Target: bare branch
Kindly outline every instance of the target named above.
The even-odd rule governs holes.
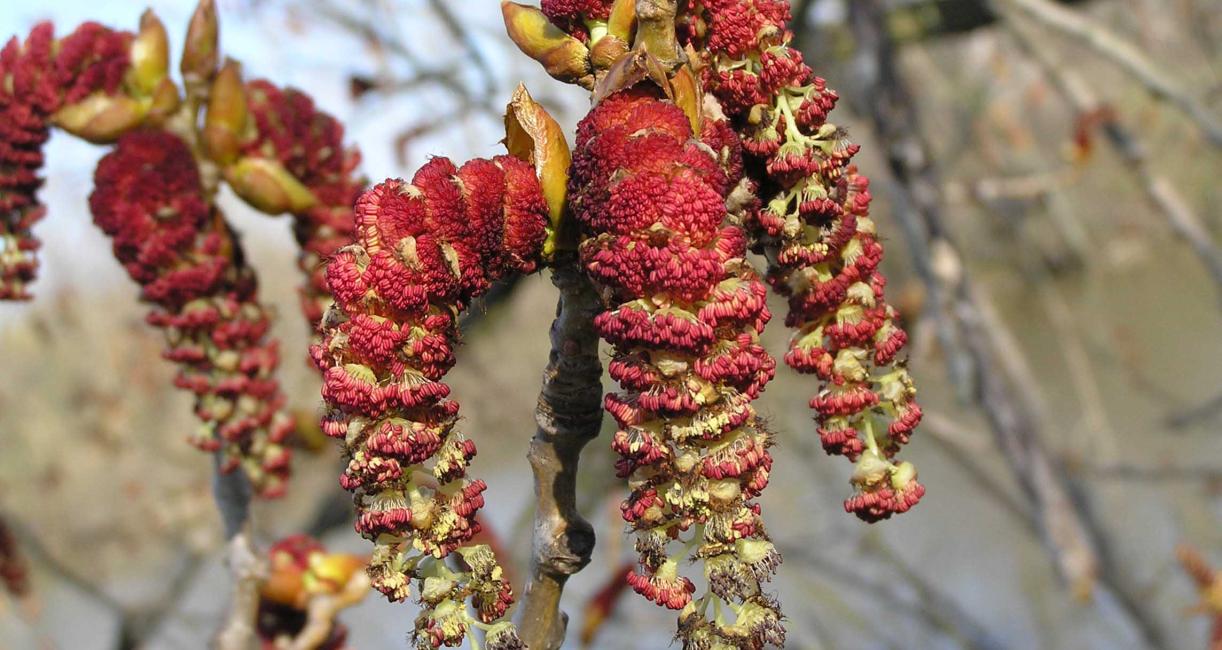
[[[584,274],[574,251],[558,252],[551,279],[560,292],[556,316],[551,329],[551,350],[536,413],[538,427],[528,455],[534,474],[536,498],[531,574],[524,592],[519,634],[532,650],[556,650],[563,643],[568,617],[558,609],[566,578],[588,565],[594,545],[594,530],[576,509],[576,482],[579,457],[584,446],[599,434],[602,418],[602,368],[598,353],[598,336],[593,327],[593,317],[602,309],[599,297]]]
[[[991,0],[1004,16],[1018,11],[1044,26],[1080,40],[1104,58],[1121,68],[1142,85],[1155,97],[1166,102],[1179,110],[1202,130],[1214,146],[1222,147],[1222,125],[1201,103],[1172,81],[1173,77],[1148,58],[1136,47],[1079,12],[1055,4],[1049,0]]]
[[[1153,169],[1148,162],[1146,148],[1135,135],[1114,117],[1103,123],[1104,135],[1111,148],[1123,159],[1132,178],[1143,189],[1151,203],[1155,205],[1175,234],[1188,243],[1213,280],[1222,300],[1222,254],[1202,222],[1172,183]],[[1038,65],[1072,108],[1081,115],[1092,114],[1105,107],[1087,81],[1070,68],[1054,60],[1046,48],[1037,42],[1030,26],[1024,24],[1023,19],[1010,19],[1004,23],[1015,41]]]
[[[233,593],[230,611],[216,636],[215,647],[219,650],[248,650],[254,647],[259,583],[264,570],[250,536],[250,506],[252,494],[251,486],[244,472],[236,470],[225,473],[221,471],[222,457],[217,455],[213,486],[214,498],[221,515],[227,546],[226,561],[233,580]]]
[[[858,40],[858,64],[855,71],[862,82],[861,99],[887,155],[896,184],[897,216],[905,226],[916,259],[929,258],[922,278],[944,302],[936,305],[957,337],[953,344],[966,352],[971,362],[974,379],[972,397],[988,418],[998,446],[1032,508],[1032,515],[1061,573],[1079,594],[1088,595],[1095,579],[1102,577],[1121,600],[1128,615],[1151,647],[1166,647],[1161,631],[1131,592],[1115,585],[1112,565],[1101,575],[1102,555],[1098,543],[1100,536],[1083,507],[1072,498],[1065,474],[1042,443],[1040,411],[1024,393],[1023,366],[1014,364],[1016,354],[999,355],[1008,346],[999,344],[1008,336],[1003,323],[993,317],[979,288],[971,282],[961,256],[942,221],[941,187],[926,143],[922,139],[914,101],[897,67],[894,48],[887,33],[881,4],[876,0],[858,0],[850,4],[851,21]]]

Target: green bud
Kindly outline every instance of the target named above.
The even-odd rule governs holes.
[[[217,70],[219,55],[218,43],[219,39],[219,25],[214,0],[200,0],[189,24],[180,66],[184,78],[188,83],[197,82],[205,82],[211,79]]]

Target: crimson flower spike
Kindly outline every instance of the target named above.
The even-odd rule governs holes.
[[[243,470],[260,496],[273,497],[284,492],[290,454],[284,443],[294,427],[282,410],[285,401],[274,375],[279,353],[269,335],[270,315],[257,301],[255,278],[223,216],[210,205],[215,188],[204,183],[198,166],[193,104],[182,102],[178,89],[168,77],[169,53],[165,28],[152,12],[144,12],[137,33],[114,30],[89,22],[57,41],[49,22],[36,26],[24,42],[12,39],[0,54],[0,299],[26,299],[36,266],[33,254],[39,245],[30,228],[45,211],[37,199],[43,145],[52,126],[93,143],[119,145],[99,163],[90,205],[96,224],[113,239],[114,255],[142,288],[141,299],[154,307],[147,321],[167,333],[166,358],[180,365],[176,385],[195,394],[195,412],[203,424],[191,440],[203,450],[220,453],[222,471]],[[209,31],[197,19],[192,38]],[[199,82],[211,77],[200,68]]]
[[[857,491],[844,503],[846,510],[871,523],[911,509],[925,493],[912,464],[894,459],[922,418],[913,381],[898,354],[908,340],[884,294],[886,279],[878,269],[884,252],[869,214],[869,180],[850,162],[859,147],[846,142],[844,132],[827,119],[838,98],[789,45],[789,3],[782,0],[689,0],[680,36],[699,58],[703,84],[742,139],[749,188],[758,199],[746,205],[743,216],[753,249],[768,256],[768,283],[790,303],[785,323],[795,330],[785,361],[792,369],[819,377],[820,389],[810,402],[824,449],[857,462],[851,480]]]
[[[195,412],[204,425],[191,441],[204,451],[219,451],[223,459],[222,471],[243,470],[262,497],[282,495],[289,470],[290,453],[285,444],[294,424],[282,411],[285,399],[273,374],[278,364],[278,349],[269,336],[270,313],[257,301],[255,273],[243,263],[238,244],[218,210],[207,202],[196,162],[184,141],[163,131],[141,131],[122,136],[115,150],[103,158],[97,168],[90,204],[95,223],[112,239],[115,256],[141,288],[141,299],[153,306],[147,322],[165,331],[167,346],[164,356],[180,366],[174,385],[195,394]]]
[[[632,588],[661,605],[680,610],[679,635],[687,648],[760,648],[784,643],[779,606],[761,587],[781,561],[762,527],[758,498],[771,467],[771,436],[760,424],[750,403],[773,375],[773,361],[758,345],[758,335],[768,317],[764,287],[745,259],[747,247],[768,257],[767,283],[790,301],[786,324],[796,330],[785,361],[797,370],[819,376],[820,390],[811,400],[825,449],[857,461],[845,509],[870,523],[910,509],[924,493],[912,465],[894,458],[920,420],[913,384],[897,355],[907,340],[884,296],[885,278],[877,271],[883,252],[868,214],[868,182],[849,162],[856,150],[826,118],[837,98],[788,45],[788,3],[775,0],[685,0],[679,3],[675,32],[691,66],[680,65],[663,2],[635,17],[637,44],[610,62],[595,55],[611,40],[628,40],[634,19],[632,0],[545,0],[540,10],[503,2],[507,27],[519,48],[548,66],[558,32],[581,44],[585,59],[569,64],[593,77],[565,79],[594,89],[595,108],[579,126],[569,193],[574,215],[585,231],[580,256],[608,307],[594,324],[616,351],[609,370],[624,391],[607,397],[606,406],[620,427],[613,440],[619,474],[629,478],[630,496],[622,507],[624,517],[637,532],[641,571],[628,577]],[[709,592],[698,598],[695,584],[681,574],[681,560],[688,554],[702,561]],[[685,541],[683,552],[673,555],[666,549],[672,540]]]
[[[415,626],[415,640],[422,649],[458,645],[473,627],[487,630],[487,647],[502,650],[522,647],[515,629],[505,616],[513,600],[511,587],[489,546],[471,543],[479,528],[475,515],[483,505],[484,481],[468,478],[466,470],[477,449],[455,430],[459,409],[442,377],[453,366],[459,313],[498,278],[535,270],[546,234],[548,204],[532,165],[510,156],[476,160],[457,168],[447,158],[433,158],[410,181],[387,180],[361,195],[355,210],[356,243],[340,250],[327,264],[326,279],[335,300],[322,322],[322,341],[311,349],[314,361],[324,374],[323,396],[328,408],[322,429],[342,442],[348,464],[339,482],[355,496],[358,532],[375,544],[369,569],[373,586],[394,601],[407,599],[414,581],[422,609]],[[470,570],[456,572],[445,559],[456,551]],[[468,599],[476,612],[475,618],[467,612]]]
[[[242,83],[239,65],[229,61],[218,73],[205,121],[204,139],[207,155],[221,166],[223,175],[238,195],[258,210],[271,214],[292,213],[294,234],[300,246],[298,265],[308,279],[301,290],[301,307],[311,329],[316,329],[331,300],[324,276],[324,263],[336,252],[353,241],[354,226],[352,208],[366,181],[355,172],[361,158],[357,149],[344,147],[342,126],[330,115],[318,110],[309,96],[293,88],[283,89],[263,79]]]
[[[40,22],[23,42],[14,37],[0,51],[0,300],[29,300],[29,285],[36,277],[39,242],[31,230],[47,211],[36,195],[44,180],[38,174],[44,162],[42,150],[53,125],[92,142],[107,143],[149,118],[173,110],[178,98],[166,76],[165,31],[156,17],[146,13],[139,34],[112,30],[96,23],[87,22],[62,39],[55,39],[53,25]]]
[[[624,518],[636,532],[640,569],[627,577],[634,590],[658,604],[679,611],[679,634],[686,647],[760,648],[785,642],[779,605],[763,588],[781,561],[765,531],[756,499],[768,484],[772,438],[751,404],[774,374],[775,363],[759,343],[759,334],[771,316],[765,304],[766,288],[745,259],[747,238],[741,228],[727,220],[726,197],[739,179],[727,174],[720,156],[729,129],[706,128],[704,140],[694,133],[688,115],[649,82],[608,95],[579,125],[570,186],[571,206],[585,233],[580,249],[581,261],[604,297],[607,310],[594,320],[598,333],[615,347],[609,371],[623,391],[606,396],[605,407],[620,426],[613,439],[619,476],[627,478],[631,493],[621,507]],[[709,590],[697,596],[695,583],[680,572],[689,554],[702,563]],[[682,550],[669,550],[671,541],[682,542]]]

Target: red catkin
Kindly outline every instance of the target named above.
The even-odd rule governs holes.
[[[746,240],[740,228],[727,220],[726,197],[733,184],[715,155],[728,133],[713,125],[705,143],[695,135],[684,112],[648,88],[640,87],[607,96],[579,125],[570,184],[571,209],[585,230],[579,253],[584,266],[604,296],[606,310],[595,319],[596,330],[615,347],[610,372],[623,390],[607,396],[604,404],[619,426],[611,444],[620,457],[616,473],[629,479],[631,494],[621,507],[623,517],[638,534],[639,569],[627,577],[634,590],[660,605],[680,611],[679,634],[687,648],[707,647],[714,638],[733,647],[758,648],[783,641],[779,607],[763,594],[761,585],[773,571],[749,572],[744,562],[756,548],[776,553],[759,523],[759,507],[751,501],[767,486],[771,440],[750,403],[773,376],[775,364],[757,339],[770,316],[764,302],[765,287],[745,259]],[[670,556],[666,543],[690,537],[707,572],[716,566],[740,579],[736,586],[695,597],[695,583],[678,573],[681,554]],[[747,624],[705,615],[713,598],[758,613]]]
[[[14,37],[0,49],[0,300],[29,300],[32,296],[27,286],[35,280],[38,265],[36,254],[41,244],[31,230],[47,211],[36,195],[43,181],[38,172],[44,164],[42,148],[48,138],[52,114],[65,105],[77,102],[96,91],[116,93],[129,66],[130,33],[114,31],[95,23],[85,23],[57,42],[50,22],[36,25],[24,42]]]
[[[300,247],[298,266],[308,279],[300,290],[301,308],[311,328],[316,328],[331,301],[324,273],[325,263],[336,251],[354,241],[354,225],[352,208],[366,182],[355,173],[360,161],[359,151],[343,147],[343,126],[332,116],[317,109],[309,95],[293,88],[281,89],[268,81],[260,79],[246,83],[247,102],[255,127],[256,136],[244,145],[243,154],[252,157],[266,157],[276,160],[317,198],[316,205],[294,215],[293,231]]]
[[[327,434],[342,440],[348,464],[340,483],[353,493],[358,512],[356,530],[376,544],[369,570],[373,585],[394,601],[407,598],[411,581],[449,572],[442,558],[458,551],[473,569],[468,580],[441,595],[430,592],[416,626],[417,643],[425,647],[459,644],[469,628],[464,601],[470,597],[483,624],[493,624],[502,648],[515,648],[516,634],[503,618],[513,594],[487,546],[470,543],[480,528],[475,515],[483,505],[484,481],[468,479],[465,471],[477,449],[457,432],[458,407],[442,379],[454,363],[458,314],[499,277],[535,270],[545,234],[547,207],[532,166],[515,158],[502,156],[489,160],[474,160],[458,168],[445,158],[434,158],[417,172],[411,182],[388,180],[362,194],[354,209],[355,243],[338,251],[327,264],[326,281],[335,301],[323,321],[322,341],[312,348],[313,359],[324,374],[323,396],[329,408],[322,427]]]
[[[238,244],[218,211],[207,202],[194,158],[184,141],[166,132],[135,132],[122,137],[115,150],[100,160],[89,204],[96,224],[111,238],[114,254],[132,278],[141,285],[141,299],[153,307],[146,320],[166,333],[167,347],[164,356],[180,366],[174,385],[195,394],[195,412],[204,425],[191,441],[202,450],[221,452],[224,472],[241,468],[261,495],[271,497],[282,494],[289,471],[290,452],[284,443],[293,430],[291,419],[281,411],[285,400],[273,375],[279,359],[276,344],[268,335],[270,322],[267,310],[257,301],[254,271],[244,265]]]
[[[907,339],[884,295],[885,278],[878,269],[884,252],[869,214],[869,181],[850,163],[859,146],[845,142],[843,131],[826,120],[838,96],[802,62],[801,54],[789,46],[788,3],[780,0],[688,0],[685,38],[703,57],[702,81],[743,141],[747,185],[759,198],[745,208],[743,217],[753,248],[769,257],[768,283],[790,303],[785,323],[796,330],[784,361],[797,371],[817,375],[821,388],[810,402],[825,451],[859,462],[853,481],[857,493],[845,501],[845,509],[870,522],[908,510],[925,493],[910,463],[892,462],[921,419],[913,382],[897,356]]]

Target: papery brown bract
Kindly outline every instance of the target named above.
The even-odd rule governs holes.
[[[166,332],[167,346],[164,356],[180,366],[175,385],[195,394],[195,411],[203,426],[191,441],[203,450],[221,452],[224,472],[241,468],[262,496],[281,495],[289,470],[290,452],[285,443],[294,426],[282,409],[285,400],[273,375],[278,362],[276,343],[269,338],[270,316],[257,300],[255,276],[244,262],[237,242],[220,215],[206,200],[195,161],[183,140],[166,132],[137,132],[122,137],[114,151],[103,158],[97,168],[90,206],[96,224],[111,238],[115,255],[131,277],[142,286],[141,299],[154,307],[146,320]]]

